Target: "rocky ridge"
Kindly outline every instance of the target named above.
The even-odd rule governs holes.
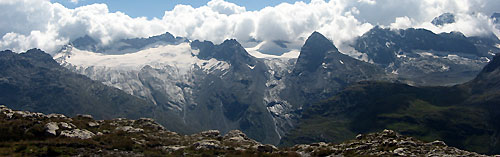
[[[430,156],[484,156],[476,153],[461,150],[447,146],[444,142],[438,141],[427,143],[416,140],[411,137],[406,137],[387,129],[382,132],[363,135],[359,135],[353,140],[339,144],[323,143],[303,144],[285,148],[278,148],[272,145],[259,143],[249,138],[239,130],[233,130],[223,135],[217,130],[210,130],[190,135],[182,135],[169,131],[151,119],[147,118],[132,120],[120,118],[109,120],[95,120],[89,115],[79,115],[72,118],[59,114],[46,114],[23,111],[15,111],[2,105],[0,109],[0,155],[39,156],[77,155],[102,156],[154,156],[163,155],[186,156],[208,155],[215,156],[239,156],[243,155],[250,156],[261,156],[265,155],[278,156],[301,156],[352,155],[384,155],[407,156],[423,155]]]
[[[479,36],[466,36],[459,32],[453,32],[436,34],[429,30],[412,28],[404,29],[392,29],[376,26],[358,38],[353,46],[358,51],[362,54],[359,58],[378,66],[387,72],[396,76],[398,81],[417,86],[432,86],[453,85],[463,83],[473,79],[482,68],[485,65],[492,59],[495,53],[499,53],[500,49],[496,45],[500,43],[499,39],[495,35]]]
[[[323,156],[334,155],[357,156],[486,156],[471,152],[470,152],[447,146],[443,141],[424,142],[417,140],[412,137],[404,136],[391,130],[383,130],[382,132],[366,134],[360,134],[356,136],[356,139],[338,144],[326,143],[322,142],[318,143],[295,145],[290,149],[298,153],[302,156]]]

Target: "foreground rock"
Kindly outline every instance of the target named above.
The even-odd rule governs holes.
[[[167,155],[176,156],[260,156],[265,155],[288,156],[317,156],[340,155],[350,156],[355,155],[374,156],[482,156],[482,155],[449,147],[444,142],[438,141],[426,143],[400,135],[390,130],[384,130],[383,132],[357,136],[355,140],[345,142],[341,144],[319,143],[297,145],[292,147],[279,149],[273,145],[263,144],[249,138],[242,132],[238,130],[230,131],[223,136],[218,130],[211,130],[191,135],[182,135],[169,131],[151,119],[143,118],[136,120],[121,119],[105,120],[95,120],[90,116],[77,116],[73,118],[53,114],[47,115],[23,111],[14,111],[4,106],[0,106],[0,156],[55,156],[60,155],[103,156],[163,156]]]
[[[349,155],[362,156],[485,156],[476,153],[470,152],[447,146],[444,142],[440,141],[428,142],[428,143],[417,140],[411,137],[403,136],[391,130],[385,130],[381,132],[362,135],[358,135],[355,140],[349,141],[339,144],[315,143],[313,144],[297,145],[291,148],[290,151],[294,151],[303,156],[315,156],[338,155],[344,155],[351,156]]]

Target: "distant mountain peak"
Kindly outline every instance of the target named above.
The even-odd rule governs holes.
[[[308,38],[318,37],[325,38],[327,37],[325,37],[320,33],[316,31],[314,31]]]
[[[433,19],[431,23],[435,25],[436,26],[441,26],[446,24],[455,23],[456,19],[455,20],[455,15],[451,13],[444,13],[439,16]]]
[[[40,60],[52,60],[52,56],[45,52],[40,49],[36,48],[34,48],[29,50],[24,53],[22,53],[22,55],[27,56],[31,58],[34,58]]]
[[[86,36],[80,37],[78,38],[69,43],[69,44],[78,49],[82,50],[97,51],[97,47],[99,43],[98,41],[97,41],[93,38],[88,35],[84,35]]]
[[[94,39],[88,35],[84,35],[84,36],[78,38],[72,41],[72,43],[80,43],[84,42],[90,44],[97,44],[98,42]]]
[[[310,35],[301,49],[300,55],[299,56],[297,60],[296,67],[294,71],[297,73],[299,73],[303,71],[307,71],[311,72],[315,71],[318,67],[320,67],[327,53],[331,51],[335,51],[338,52],[338,50],[334,45],[333,43],[320,33],[315,31]]]
[[[219,45],[230,46],[241,46],[241,44],[235,39],[227,39],[221,44]]]
[[[35,48],[29,50],[25,53],[28,54],[42,54],[40,53],[47,54],[45,53],[40,49],[36,48]]]
[[[167,32],[164,33],[156,36],[161,37],[168,37],[171,38],[169,37],[175,38],[171,33]],[[154,36],[153,35],[153,37],[154,37]]]
[[[329,47],[333,46],[334,48],[335,47],[330,40],[325,37],[325,36],[320,33],[316,31],[314,31],[308,38],[306,41],[304,46],[309,45],[314,45],[321,44],[332,45],[330,46]]]
[[[202,42],[198,40],[196,40],[191,43],[191,47],[194,49],[200,50],[197,56],[198,58],[207,60],[213,58],[220,60],[232,62],[236,63],[242,61],[240,62],[244,63],[250,59],[252,57],[248,53],[238,41],[234,39],[227,39],[222,43],[218,45],[214,45],[212,42],[208,41],[204,41]]]
[[[10,54],[15,53],[11,50],[2,50],[4,51],[0,51],[0,54]]]

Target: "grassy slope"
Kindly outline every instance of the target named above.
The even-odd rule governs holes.
[[[482,153],[499,153],[500,147],[494,144],[499,138],[495,133],[499,130],[492,120],[495,113],[482,105],[470,105],[471,92],[465,87],[426,87],[420,88],[399,84],[376,82],[364,82],[349,87],[330,99],[309,107],[304,113],[304,119],[287,137],[282,140],[282,145],[288,145],[296,143],[308,143],[314,141],[329,141],[338,143],[348,139],[352,139],[357,134],[378,131],[385,129],[392,129],[406,135],[414,136],[424,141],[443,140],[451,146]]]

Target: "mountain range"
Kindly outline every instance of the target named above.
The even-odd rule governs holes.
[[[426,140],[441,139],[453,146],[483,153],[498,153],[497,138],[498,125],[493,119],[499,116],[494,112],[496,99],[496,67],[498,60],[494,54],[500,53],[500,41],[495,35],[487,36],[467,37],[459,32],[436,34],[428,30],[414,28],[394,30],[377,26],[360,37],[351,45],[360,55],[351,57],[339,51],[333,42],[318,32],[312,32],[301,48],[299,58],[260,58],[250,55],[238,41],[231,39],[218,44],[207,41],[191,40],[168,33],[147,38],[124,39],[105,45],[89,36],[79,38],[67,44],[57,53],[51,56],[37,49],[18,54],[11,51],[2,51],[0,67],[6,70],[0,71],[0,103],[15,109],[49,113],[54,112],[70,115],[91,114],[99,119],[152,117],[168,129],[183,134],[191,134],[206,130],[217,129],[224,133],[237,129],[243,131],[250,137],[264,143],[289,145],[300,143],[318,141],[339,142],[354,138],[355,134],[381,130],[388,128]],[[275,43],[282,46],[286,41]]]
[[[465,82],[475,77],[481,69],[492,57],[495,53],[499,53],[500,49],[497,45],[500,41],[495,35],[484,37],[467,37],[459,32],[455,32],[436,34],[428,30],[411,28],[407,29],[393,30],[387,28],[375,27],[357,39],[353,47],[364,55],[367,56],[365,60],[386,70],[386,72],[396,74],[398,79],[408,84],[421,86],[438,85],[451,85]]]

